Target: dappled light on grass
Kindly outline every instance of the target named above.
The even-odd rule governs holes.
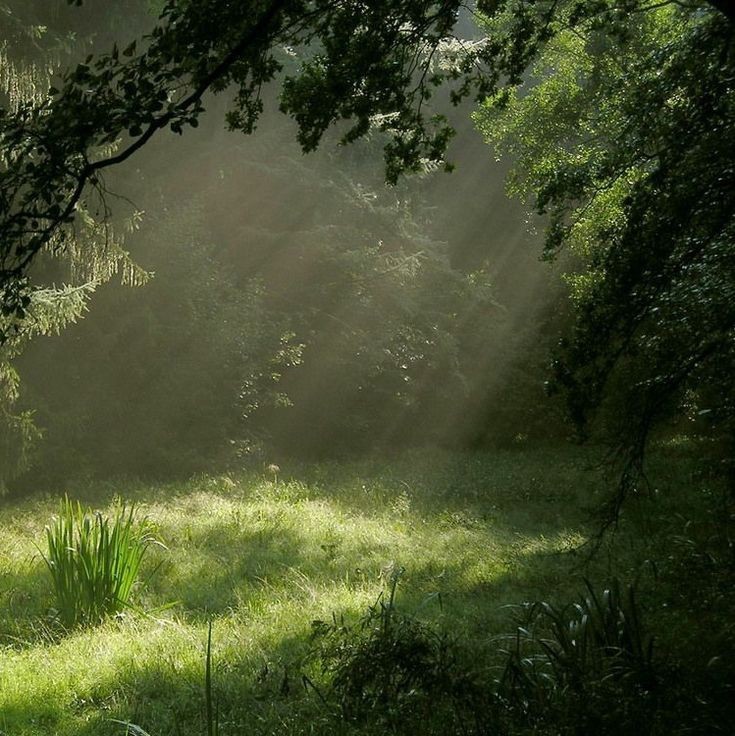
[[[149,520],[153,532],[168,548],[150,548],[131,601],[149,615],[130,610],[98,627],[63,634],[46,618],[53,601],[34,544],[57,505],[53,499],[29,501],[2,509],[0,551],[6,566],[0,591],[0,625],[6,650],[0,665],[0,710],[7,722],[0,729],[21,736],[105,736],[117,733],[106,719],[130,720],[154,734],[171,732],[178,724],[203,722],[201,691],[207,624],[214,619],[215,682],[229,722],[255,722],[254,733],[268,733],[280,719],[302,717],[318,706],[298,686],[299,663],[308,651],[312,621],[341,616],[353,622],[374,602],[398,565],[404,569],[400,592],[402,609],[450,630],[477,652],[494,650],[494,637],[509,624],[507,605],[547,596],[551,589],[563,600],[578,592],[585,556],[565,554],[586,540],[591,528],[580,504],[600,480],[582,470],[586,463],[575,449],[533,453],[495,453],[484,455],[416,454],[370,467],[370,462],[282,468],[278,481],[265,472],[196,478],[185,484],[150,487],[131,485],[126,495]],[[584,566],[591,579],[607,575],[607,562],[599,559]],[[123,488],[117,486],[97,502],[105,508]],[[41,621],[50,635],[38,636]],[[171,610],[154,612],[172,602]]]

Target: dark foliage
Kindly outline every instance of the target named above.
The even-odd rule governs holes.
[[[512,720],[561,733],[578,734],[597,733],[606,734],[651,733],[656,716],[658,683],[653,656],[653,641],[643,630],[633,588],[623,590],[616,579],[611,586],[598,595],[587,582],[587,594],[579,603],[562,608],[545,602],[529,604],[522,608],[522,619],[508,653],[508,659],[499,686],[498,692]]]
[[[335,619],[330,623],[319,621],[313,622],[313,634],[316,644],[311,656],[318,662],[327,681],[328,691],[321,693],[308,677],[304,676],[304,685],[315,690],[322,701],[330,707],[336,705],[341,717],[355,724],[362,724],[370,733],[374,729],[395,733],[415,733],[419,723],[424,734],[451,734],[489,733],[484,706],[487,697],[475,673],[463,662],[457,642],[448,635],[401,612],[395,605],[396,588],[401,570],[392,572],[387,598],[380,597],[356,626]]]
[[[551,389],[562,394],[581,436],[600,435],[610,442],[622,477],[608,510],[607,521],[616,519],[625,496],[638,486],[650,432],[672,417],[682,415],[685,402],[700,421],[699,427],[733,438],[733,366],[735,362],[735,192],[733,168],[735,137],[732,79],[735,71],[735,27],[725,15],[705,5],[599,2],[531,3],[522,11],[512,3],[501,3],[505,16],[492,15],[488,32],[498,32],[497,16],[528,29],[520,48],[542,58],[542,80],[553,80],[558,68],[573,59],[575,51],[544,58],[544,52],[562,39],[575,39],[578,62],[574,84],[559,83],[569,99],[548,85],[538,105],[548,109],[513,122],[509,136],[521,150],[520,141],[532,141],[532,150],[550,154],[543,167],[525,161],[519,189],[534,199],[538,213],[547,216],[546,253],[551,259],[584,239],[583,273],[587,280],[576,299],[574,322],[557,351]],[[488,106],[503,111],[518,98],[508,93],[496,95]],[[526,79],[520,98],[534,90],[534,83]],[[492,131],[493,117],[484,130],[489,138],[503,138]]]

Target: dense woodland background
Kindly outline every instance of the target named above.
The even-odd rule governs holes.
[[[115,279],[97,288],[84,319],[52,340],[33,340],[18,362],[24,396],[16,408],[32,410],[45,438],[33,450],[32,470],[17,483],[62,482],[76,476],[187,474],[252,455],[269,461],[288,456],[320,457],[433,443],[461,447],[520,438],[562,436],[566,430],[543,400],[544,371],[564,297],[558,270],[541,265],[538,239],[523,207],[509,201],[504,192],[504,167],[493,164],[490,152],[468,119],[471,106],[451,113],[462,130],[450,154],[457,162],[456,175],[428,174],[386,189],[378,139],[342,149],[331,138],[319,152],[305,158],[295,140],[295,127],[276,111],[273,98],[255,136],[240,138],[222,130],[223,101],[217,99],[199,128],[181,140],[171,137],[153,143],[143,159],[109,177],[107,185],[131,201],[111,200],[122,233],[127,218],[135,217],[135,230],[125,234],[124,248],[139,267],[155,275],[144,287],[128,288]],[[150,21],[143,2],[139,8],[85,8],[84,17],[97,19],[98,28],[76,29],[78,12],[57,7],[60,34],[69,22],[79,57],[89,49],[106,49],[122,12],[131,31],[137,17],[141,33]],[[37,277],[56,283],[66,282],[68,265],[48,262],[36,266]]]

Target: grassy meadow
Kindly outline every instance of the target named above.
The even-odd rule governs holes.
[[[706,510],[716,502],[717,489],[695,459],[675,449],[660,450],[650,465],[648,493],[632,500],[617,531],[591,557],[589,541],[596,528],[588,510],[598,504],[606,484],[594,450],[558,447],[460,454],[444,452],[406,454],[392,460],[348,462],[235,473],[163,485],[123,482],[66,489],[71,496],[102,510],[111,508],[117,496],[136,504],[138,514],[147,516],[164,547],[149,548],[134,595],[135,607],[97,626],[63,631],[54,619],[54,600],[43,559],[44,529],[59,508],[59,495],[40,495],[18,502],[6,499],[0,511],[0,732],[9,736],[103,736],[126,733],[121,721],[137,724],[153,736],[207,734],[204,681],[208,623],[212,621],[212,688],[221,734],[358,733],[361,727],[337,720],[319,697],[321,669],[310,653],[312,621],[357,620],[385,589],[392,572],[403,567],[397,590],[397,608],[450,633],[491,677],[500,635],[513,631],[513,605],[528,600],[575,601],[586,579],[602,587],[615,575],[624,582],[638,581],[642,609],[660,641],[675,640],[682,651],[703,646],[696,629],[696,606],[675,593],[684,564],[696,579],[697,550],[710,543]],[[717,646],[718,629],[716,616],[708,620],[708,645]],[[303,687],[305,673],[314,687]]]

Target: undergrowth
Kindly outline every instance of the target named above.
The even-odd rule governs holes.
[[[572,734],[650,734],[657,715],[657,694],[660,678],[654,658],[654,638],[644,629],[633,586],[624,587],[614,578],[610,586],[598,593],[587,580],[585,594],[576,604],[556,605],[543,601],[527,603],[519,608],[520,622],[505,651],[507,658],[497,689],[498,698],[503,705],[509,722],[522,724],[529,728]]]
[[[149,539],[137,573],[146,586],[133,586],[132,599],[112,616],[95,608],[65,619],[96,626],[53,626],[59,604],[37,546],[59,500],[46,496],[1,503],[0,515],[0,731],[15,736],[120,736],[126,729],[114,720],[137,724],[153,736],[203,736],[218,727],[220,736],[373,736],[377,734],[568,734],[587,733],[726,734],[733,715],[732,533],[723,529],[718,486],[689,455],[653,457],[649,474],[651,492],[630,499],[617,530],[591,559],[582,545],[595,531],[584,509],[595,506],[604,489],[587,456],[575,448],[544,448],[486,453],[419,453],[388,459],[292,468],[279,458],[280,474],[246,471],[156,487],[130,482],[74,488],[74,495],[101,512],[86,515],[90,540],[103,519],[111,536],[122,492],[148,525],[138,526],[129,504],[121,521]],[[58,541],[60,559],[76,546]],[[149,545],[154,531],[169,549]],[[173,599],[177,607],[152,614]],[[395,593],[396,570],[406,567]],[[214,622],[211,644],[207,646],[208,622]],[[122,593],[105,596],[119,605]],[[627,587],[640,580],[632,599]]]
[[[126,507],[123,503],[118,504],[111,517],[85,509],[81,504],[64,497],[58,515],[52,524],[46,528],[47,553],[44,558],[52,580],[58,617],[65,626],[70,627],[80,623],[98,623],[106,617],[124,610],[127,606],[147,548],[156,542],[145,521],[136,521],[134,506]]]
[[[312,625],[315,645],[309,656],[318,664],[324,685],[320,688],[307,675],[303,675],[304,683],[334,715],[359,726],[366,724],[372,729],[386,729],[388,733],[416,732],[417,724],[421,724],[422,733],[446,733],[447,723],[455,723],[457,733],[476,732],[480,723],[478,705],[484,694],[473,672],[466,668],[458,641],[442,630],[403,613],[396,605],[396,588],[403,568],[397,568],[391,573],[387,596],[383,592],[357,623],[350,625],[334,616],[331,622],[314,621]]]

